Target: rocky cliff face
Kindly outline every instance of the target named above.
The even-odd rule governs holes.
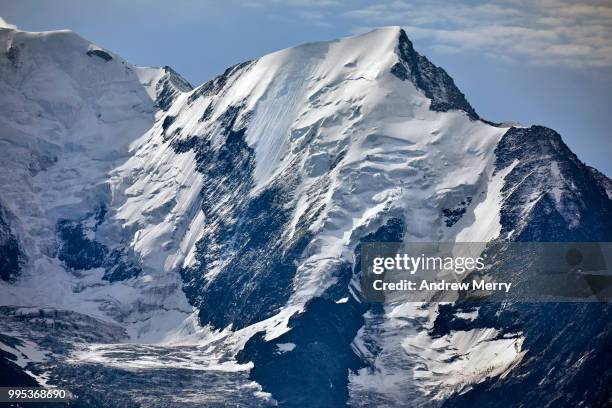
[[[499,328],[500,333],[507,333],[510,328],[522,331],[525,340],[522,346],[526,354],[508,375],[498,378],[489,378],[473,386],[468,393],[448,399],[443,405],[448,407],[477,406],[575,406],[579,405],[604,406],[610,403],[611,360],[606,345],[612,329],[606,318],[612,311],[609,303],[535,303],[518,302],[504,305],[487,304],[480,308],[478,318],[467,324],[460,324],[463,330],[488,325]],[[574,155],[553,130],[540,126],[526,128],[512,128],[502,138],[496,149],[496,166],[500,169],[514,162],[513,170],[507,175],[502,189],[503,203],[501,213],[502,231],[506,233],[509,240],[533,242],[609,242],[612,235],[612,226],[605,216],[612,212],[612,204],[608,196],[600,173],[594,172]],[[452,315],[471,309],[470,305],[460,305],[456,308],[449,307],[436,323],[443,333],[456,327],[458,320]],[[513,272],[520,273],[515,267]]]
[[[530,241],[607,240],[611,237],[609,179],[581,163],[553,130],[495,125],[480,119],[448,74],[416,52],[402,29],[384,28],[359,36],[289,48],[227,69],[222,75],[194,89],[171,68],[139,68],[69,32],[30,33],[0,28],[2,90],[0,115],[2,151],[0,237],[2,256],[2,302],[3,350],[14,357],[5,370],[26,369],[36,378],[75,388],[82,404],[103,406],[140,403],[146,406],[177,403],[176,383],[189,392],[182,405],[226,402],[254,406],[277,402],[283,406],[403,405],[408,398],[419,406],[479,404],[494,406],[505,398],[518,402],[530,401],[562,354],[567,369],[549,390],[560,399],[560,383],[577,390],[568,400],[589,405],[607,399],[603,381],[586,387],[584,370],[569,368],[583,361],[603,379],[608,376],[604,344],[610,337],[606,305],[491,305],[480,308],[475,319],[458,318],[474,312],[474,305],[373,305],[362,302],[358,281],[361,243],[371,241]],[[103,390],[126,376],[135,385],[110,400]],[[65,334],[72,318],[80,342]],[[532,390],[517,396],[512,390],[519,386]],[[564,341],[550,341],[559,332],[565,333]],[[90,386],[76,380],[91,377]]]

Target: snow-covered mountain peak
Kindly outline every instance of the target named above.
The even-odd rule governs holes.
[[[17,29],[17,26],[9,23],[1,16],[0,17],[0,29]]]
[[[136,67],[135,69],[137,76],[151,98],[156,101],[156,106],[164,111],[168,110],[178,95],[188,92],[193,91],[193,86],[169,66],[162,67],[164,68],[152,67]]]
[[[360,123],[364,117],[385,119],[390,109],[398,109],[397,103],[401,101],[402,116],[423,117],[430,109],[435,111],[464,110],[471,119],[477,119],[476,114],[447,74],[414,51],[404,31],[397,27],[388,27],[333,41],[306,44],[272,53],[257,60],[234,66],[220,76],[196,89],[188,100],[189,104],[198,99],[202,117],[218,119],[231,107],[241,107],[235,125],[245,124],[247,116],[250,124],[246,130],[246,142],[256,150],[257,164],[254,175],[259,186],[263,186],[277,170],[282,169],[292,140],[296,139],[296,133],[313,126],[325,128],[332,127],[335,120],[347,116]],[[172,126],[189,132],[194,129],[188,124],[176,122]],[[189,106],[190,112],[197,108]]]
[[[459,236],[476,241],[486,241],[499,235],[500,225],[494,217],[481,229],[475,217],[467,217],[461,222],[444,220],[443,211],[457,207],[482,206],[481,212],[495,213],[500,204],[497,197],[501,183],[487,189],[493,176],[494,147],[508,128],[493,126],[480,120],[446,73],[416,52],[401,28],[386,28],[334,41],[306,44],[277,52],[227,69],[223,74],[178,99],[160,119],[161,126],[141,149],[150,150],[152,141],[169,153],[161,160],[158,146],[155,158],[141,174],[150,174],[156,166],[174,166],[179,158],[197,164],[189,169],[203,175],[202,197],[191,196],[184,204],[160,188],[171,181],[159,177],[159,187],[147,184],[154,194],[128,198],[119,214],[127,225],[138,225],[143,217],[141,211],[126,211],[150,207],[193,208],[192,202],[200,199],[204,217],[194,218],[188,230],[201,230],[197,236],[190,234],[178,255],[155,251],[156,265],[183,265],[188,294],[196,304],[216,292],[203,293],[194,287],[217,287],[226,294],[218,311],[201,310],[203,321],[222,328],[230,323],[239,328],[269,316],[285,300],[298,309],[333,284],[332,273],[340,262],[349,262],[360,237],[384,225],[390,216],[406,221],[405,238],[415,240],[453,240]],[[270,220],[258,222],[258,227],[276,231],[262,236],[267,245],[290,245],[288,252],[304,253],[295,271],[287,271],[285,276],[293,276],[291,298],[268,305],[260,300],[251,312],[230,318],[246,299],[233,297],[221,283],[240,270],[227,271],[254,242],[239,243],[245,238],[249,208],[269,207]],[[174,234],[164,220],[164,227],[151,225],[135,239],[136,248],[157,248]],[[139,153],[125,165],[125,169],[134,169],[142,160]],[[248,265],[255,277],[270,266]],[[259,203],[277,196],[273,203]]]
[[[0,34],[0,126],[2,130],[0,155],[4,170],[0,174],[3,191],[0,201],[2,224],[8,237],[18,242],[13,248],[12,270],[2,278],[21,276],[19,282],[6,288],[2,301],[13,305],[18,299],[36,301],[43,305],[78,310],[100,315],[99,303],[111,302],[113,289],[106,287],[102,296],[78,289],[88,285],[88,278],[79,279],[72,276],[71,271],[85,269],[102,272],[103,279],[109,281],[137,274],[141,269],[128,245],[129,238],[121,225],[111,222],[113,194],[109,184],[110,172],[133,155],[131,146],[155,125],[157,113],[182,93],[191,90],[191,86],[170,68],[137,68],[114,54],[68,30],[32,33],[14,29],[1,29]],[[74,293],[78,290],[87,300],[78,300]]]
[[[389,27],[338,40],[300,45],[233,66],[196,89],[171,69],[138,67],[69,31],[34,33],[0,28],[0,186],[0,241],[2,322],[14,338],[48,339],[47,333],[28,325],[47,314],[79,323],[78,333],[88,340],[75,351],[71,340],[57,335],[58,362],[44,368],[57,375],[109,369],[108,382],[117,381],[113,369],[156,368],[155,379],[168,373],[181,382],[186,378],[178,368],[194,368],[194,377],[224,395],[237,387],[248,391],[246,371],[284,406],[345,406],[349,396],[367,406],[369,399],[401,404],[407,392],[418,402],[445,397],[465,386],[501,376],[521,362],[527,342],[520,332],[493,329],[496,319],[432,337],[430,330],[440,311],[413,305],[369,306],[361,300],[359,277],[360,244],[369,241],[485,241],[510,238],[583,239],[582,228],[598,237],[610,237],[610,227],[596,220],[611,212],[610,180],[583,165],[551,130],[540,127],[522,128],[482,121],[446,72],[419,54],[401,28]],[[208,370],[223,372],[224,380],[208,381]],[[415,352],[411,345],[433,351],[428,353]],[[313,375],[303,382],[304,369]]]

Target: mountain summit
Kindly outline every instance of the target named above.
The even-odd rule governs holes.
[[[537,388],[557,397],[568,390],[571,404],[596,405],[605,400],[610,377],[606,352],[612,333],[605,322],[611,308],[601,304],[486,305],[475,311],[464,305],[372,305],[363,301],[358,280],[361,243],[411,241],[450,242],[612,240],[610,179],[580,162],[554,131],[540,126],[514,127],[482,121],[446,72],[415,51],[405,32],[396,26],[334,41],[297,46],[228,68],[224,73],[195,89],[171,68],[141,68],[69,31],[33,33],[0,26],[0,156],[0,275],[2,371],[18,385],[48,383],[68,387],[82,404],[92,406],[157,406],[214,404],[304,406],[400,406],[411,400],[416,406],[499,406],[502,400],[530,404]],[[584,369],[601,381],[585,385]]]

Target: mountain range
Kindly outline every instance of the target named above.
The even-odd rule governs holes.
[[[0,27],[0,369],[3,386],[49,385],[66,387],[76,394],[71,406],[318,406],[521,407],[602,406],[612,403],[611,306],[607,303],[419,303],[371,304],[360,293],[361,244],[365,242],[533,242],[612,241],[612,180],[579,160],[554,130],[541,126],[526,127],[512,122],[494,123],[480,117],[448,74],[416,51],[403,29],[389,27],[333,41],[300,45],[233,66],[203,85],[194,87],[171,68],[140,68],[70,31],[32,32]]]

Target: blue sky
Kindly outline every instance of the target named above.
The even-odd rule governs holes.
[[[541,124],[556,129],[582,160],[612,176],[612,1],[591,0],[582,2],[567,0],[508,0],[486,3],[475,1],[400,0],[382,1],[293,0],[157,1],[132,0],[128,2],[113,0],[101,2],[70,0],[40,1],[28,0],[12,1],[0,0],[0,17],[22,29],[37,31],[68,28],[117,53],[136,65],[160,66],[170,65],[195,85],[203,83],[230,65],[300,43],[331,39],[365,31],[377,26],[398,25],[404,27],[418,50],[448,71],[480,115],[493,121],[514,120],[526,125]]]

